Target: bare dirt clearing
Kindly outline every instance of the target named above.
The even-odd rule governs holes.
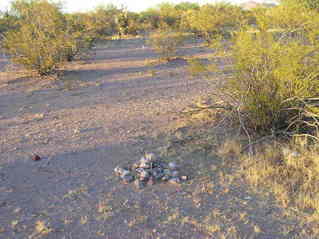
[[[180,142],[171,143],[167,136],[174,131],[171,125],[181,117],[179,112],[197,98],[206,95],[213,90],[213,85],[203,79],[190,79],[186,70],[186,61],[180,59],[164,64],[151,64],[157,57],[149,48],[145,48],[141,39],[124,40],[111,44],[100,44],[92,51],[92,58],[67,66],[62,81],[40,80],[19,73],[5,72],[7,62],[1,57],[0,91],[0,238],[148,238],[304,238],[307,228],[296,220],[285,217],[285,212],[272,201],[250,193],[242,183],[230,176],[231,163],[218,159],[211,149],[189,149],[185,143],[182,147]],[[116,165],[136,161],[144,150],[155,151],[165,157],[175,158],[192,175],[192,180],[181,186],[158,184],[139,191],[131,185],[120,185],[111,172]],[[193,43],[182,49],[183,54],[206,58],[210,51]],[[34,151],[44,159],[36,163],[29,158]],[[167,149],[174,146],[174,150]]]

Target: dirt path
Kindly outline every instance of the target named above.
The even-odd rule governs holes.
[[[145,48],[141,40],[124,40],[111,46],[101,45],[94,49],[92,58],[84,62],[77,62],[67,68],[62,81],[43,80],[27,77],[16,77],[11,73],[1,72],[0,78],[0,238],[103,238],[118,239],[131,238],[231,238],[287,238],[300,229],[296,223],[283,218],[280,210],[274,203],[250,194],[247,189],[237,184],[220,182],[224,176],[217,172],[220,163],[215,157],[199,152],[174,157],[188,165],[196,165],[202,168],[215,162],[217,171],[199,182],[192,181],[181,187],[159,184],[140,191],[131,186],[119,184],[112,174],[112,170],[116,165],[135,161],[140,157],[143,150],[156,150],[161,143],[157,139],[162,135],[167,135],[167,126],[179,117],[178,112],[198,97],[207,95],[214,87],[204,79],[189,79],[185,66],[186,62],[180,59],[169,63],[153,66],[148,63],[156,57],[149,48]],[[182,50],[185,55],[193,55],[205,57],[209,51],[196,45],[190,45]],[[36,163],[30,160],[30,156],[34,151],[44,159]]]

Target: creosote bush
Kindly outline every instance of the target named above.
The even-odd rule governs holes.
[[[31,70],[34,70],[41,75],[45,75],[54,72],[62,62],[72,59],[79,51],[83,44],[81,36],[74,34],[69,27],[65,16],[61,13],[59,5],[51,3],[45,0],[33,0],[31,1],[17,1],[12,4],[12,12],[17,18],[17,23],[18,27],[16,29],[10,30],[6,33],[3,42],[3,47],[6,53],[11,56],[13,62],[20,64]]]
[[[227,78],[221,92],[232,106],[234,110],[246,127],[260,133],[270,133],[282,131],[291,134],[312,134],[317,130],[318,110],[317,103],[319,92],[319,73],[318,66],[319,60],[318,53],[319,45],[316,39],[319,31],[318,14],[300,6],[298,9],[304,21],[294,21],[289,26],[288,16],[281,20],[277,11],[282,12],[282,5],[265,15],[257,16],[257,27],[253,29],[247,26],[236,33],[231,43],[227,45],[231,53],[231,58],[236,72],[234,77]],[[296,7],[290,4],[284,8],[287,15],[295,14]],[[225,40],[221,48],[224,52]],[[275,31],[274,31],[274,27],[281,27]],[[298,22],[304,22],[298,26]]]
[[[179,46],[180,48],[184,43],[186,39],[186,35],[185,34],[180,32],[166,31],[161,30],[151,34],[149,39],[148,44],[150,44],[160,56],[160,60],[161,59],[168,61],[172,59],[177,56],[177,51]]]

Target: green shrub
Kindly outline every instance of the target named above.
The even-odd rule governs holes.
[[[183,15],[183,23],[189,26],[193,32],[195,32],[202,36],[209,43],[217,37],[217,36],[221,35],[225,36],[230,34],[230,32],[237,28],[245,19],[245,16],[240,8],[229,4],[220,3],[216,4],[208,4],[204,5],[198,10],[194,10],[190,11]]]
[[[227,78],[222,91],[222,95],[227,95],[230,103],[245,123],[246,127],[250,127],[256,131],[266,133],[282,131],[292,134],[310,133],[317,128],[318,110],[316,100],[319,94],[319,74],[318,65],[319,61],[318,54],[319,45],[316,39],[319,28],[315,23],[319,21],[319,15],[309,11],[299,6],[298,15],[292,16],[291,13],[296,13],[296,5],[285,6],[285,13],[291,17],[300,18],[289,25],[288,16],[274,21],[274,16],[280,16],[277,11],[282,12],[282,5],[269,14],[257,17],[257,30],[250,30],[244,29],[236,34],[230,47],[236,73],[233,78]],[[274,32],[273,26],[278,26],[282,23],[280,30]],[[301,17],[304,17],[303,25],[298,25]],[[312,24],[309,28],[307,23]],[[279,31],[279,38],[277,33]]]
[[[80,42],[74,34],[69,30],[65,16],[61,13],[59,5],[50,3],[45,0],[33,0],[31,1],[17,1],[12,4],[12,13],[18,18],[17,22],[18,26],[17,29],[10,30],[5,35],[3,43],[4,50],[11,56],[13,62],[24,65],[27,69],[34,70],[41,75],[48,74],[56,70],[60,63],[73,57],[78,51]]]
[[[168,61],[172,59],[177,56],[177,51],[178,47],[181,47],[184,43],[186,38],[185,34],[179,32],[165,31],[159,31],[152,33],[148,42],[155,50],[160,56],[160,59],[163,59]]]

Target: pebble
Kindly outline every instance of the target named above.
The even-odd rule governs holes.
[[[123,173],[124,169],[118,166],[114,169],[114,172],[117,176],[121,176]]]
[[[167,175],[171,176],[172,173],[170,169],[164,169],[163,173],[165,174],[163,175]]]
[[[156,179],[152,176],[151,176],[148,181],[148,185],[154,185],[156,183]]]
[[[124,183],[127,184],[128,184],[134,181],[134,177],[133,176],[128,174],[129,175],[125,175],[121,177]]]
[[[184,175],[179,178],[182,178],[180,179],[184,181],[188,180],[188,177],[186,175]]]
[[[40,161],[41,159],[41,157],[39,155],[35,154],[32,156],[32,160],[35,161]]]
[[[150,174],[148,171],[144,170],[140,172],[139,175],[140,180],[147,180],[149,178]]]
[[[170,179],[169,178],[169,183],[174,184],[176,185],[181,183],[180,179],[178,177],[174,177]]]
[[[135,183],[135,186],[139,189],[143,189],[145,186],[145,182],[139,180],[135,180],[134,185]]]
[[[164,175],[161,179],[163,181],[167,181],[172,177],[168,175]]]

